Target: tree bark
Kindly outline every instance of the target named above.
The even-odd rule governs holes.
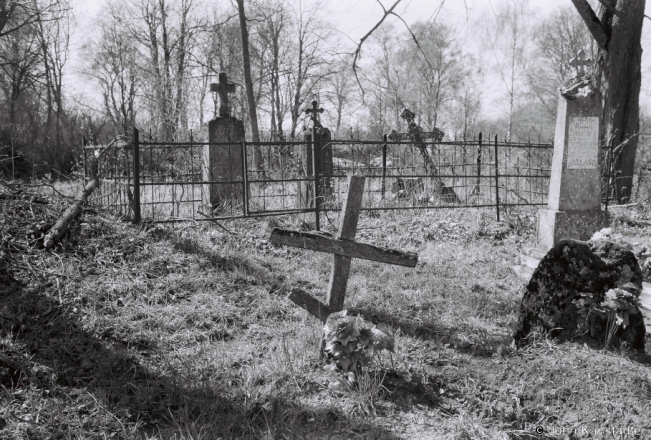
[[[259,130],[257,117],[256,106],[251,73],[251,67],[249,49],[249,41],[247,23],[244,7],[244,0],[237,0],[241,34],[243,61],[243,67],[249,114],[253,142],[260,142]],[[254,166],[257,171],[263,169],[263,159],[259,144],[254,147]]]
[[[629,201],[632,193],[634,166],[638,141],[637,135],[639,131],[639,98],[641,83],[641,59],[642,53],[641,40],[645,6],[645,0],[619,0],[616,7],[621,14],[613,15],[608,30],[611,36],[606,50],[602,50],[603,64],[603,72],[602,85],[604,100],[602,131],[604,145],[617,147],[629,138],[631,139],[615,154],[614,168],[618,174],[615,178],[615,196],[620,204]]]

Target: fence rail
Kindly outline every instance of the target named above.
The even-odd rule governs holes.
[[[428,169],[419,148],[409,142],[391,142],[385,137],[381,141],[320,140],[316,131],[303,142],[238,142],[226,143],[184,142],[166,143],[149,140],[141,141],[138,131],[134,130],[132,143],[109,149],[100,165],[101,184],[94,201],[134,221],[167,222],[192,219],[198,221],[216,219],[255,217],[296,213],[314,213],[318,220],[320,213],[339,210],[346,191],[347,174],[352,173],[367,176],[362,210],[387,210],[494,207],[498,221],[502,210],[515,206],[541,206],[547,204],[553,145],[500,142],[496,136],[463,141],[427,143],[427,151],[434,164],[434,169]],[[84,158],[97,147],[85,145]],[[605,174],[604,181],[608,183],[613,178]],[[213,158],[220,164],[216,169],[213,165]]]

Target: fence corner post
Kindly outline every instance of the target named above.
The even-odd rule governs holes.
[[[495,135],[494,143],[495,157],[495,187],[496,203],[496,207],[497,221],[500,222],[499,191],[499,172],[498,149],[498,137],[499,136]]]
[[[386,173],[387,151],[387,147],[388,135],[384,133],[383,138],[384,142],[382,146],[382,188],[381,186],[382,194],[382,200],[386,199],[385,198],[385,187]]]
[[[316,127],[313,126],[311,135],[312,151],[312,169],[314,176],[314,186],[313,190],[314,194],[315,223],[316,231],[320,231],[320,196],[319,185],[320,187],[319,177],[321,173],[320,166],[320,157],[317,159],[317,153],[321,154],[316,139],[317,132]]]
[[[241,165],[242,163],[242,173],[243,195],[243,216],[248,218],[249,214],[249,195],[248,170],[248,165],[246,147],[246,141],[240,141],[240,145],[242,158]]]
[[[132,221],[133,224],[139,224],[141,221],[140,187],[140,168],[139,151],[140,147],[139,138],[139,131],[134,126],[133,133],[133,169],[134,183],[133,204],[132,208],[134,213]]]

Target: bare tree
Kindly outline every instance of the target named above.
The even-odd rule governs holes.
[[[573,12],[572,6],[566,5],[557,9],[537,24],[533,39],[535,47],[531,55],[531,61],[527,64],[525,73],[531,97],[536,100],[550,117],[556,118],[558,94],[558,87],[574,76],[576,72],[574,68],[570,63],[580,50],[585,50],[590,58],[594,60],[596,53],[596,45],[579,16]]]
[[[301,0],[294,9],[294,39],[296,43],[293,56],[294,63],[288,67],[288,84],[291,90],[291,125],[290,138],[294,140],[300,117],[305,107],[305,103],[314,97],[326,78],[332,73],[332,69],[327,63],[325,46],[330,32],[319,19],[317,13],[319,9],[315,6],[307,9]]]
[[[350,74],[348,64],[343,60],[339,60],[334,63],[334,72],[327,78],[324,96],[326,100],[335,109],[335,132],[339,138],[342,123],[342,119],[347,106],[351,105],[355,100],[354,81]]]
[[[247,19],[245,13],[244,0],[237,0],[240,25],[242,50],[243,69],[249,114],[250,123],[252,132],[252,138],[254,142],[260,142],[259,130],[256,107],[256,103],[253,86],[253,82],[251,72],[251,58],[249,48],[249,37]],[[258,170],[262,165],[262,159],[260,154],[255,154],[255,165]]]
[[[60,150],[62,139],[61,127],[64,110],[63,105],[63,77],[69,49],[70,25],[70,16],[67,1],[62,1],[58,4],[63,8],[58,10],[56,19],[48,20],[47,13],[42,13],[43,19],[38,21],[37,32],[42,52],[42,56],[46,86],[47,108],[46,132],[49,132],[54,119],[54,145],[57,152]]]
[[[639,98],[641,83],[641,59],[642,53],[641,40],[646,0],[599,0],[600,4],[598,16],[586,0],[571,0],[599,47],[599,55],[596,60],[595,79],[603,94],[604,102],[602,124],[602,137],[603,145],[617,148],[614,167],[618,175],[615,180],[615,195],[620,203],[624,203],[631,199],[635,159],[638,144],[639,122]]]
[[[86,45],[83,49],[84,56],[87,61],[84,71],[85,75],[98,81],[101,90],[105,112],[110,119],[118,134],[129,134],[136,119],[136,101],[140,80],[137,65],[137,50],[132,41],[124,32],[122,28],[120,18],[113,13],[103,16],[97,23],[100,33],[97,40]]]
[[[195,0],[128,0],[128,2],[117,3],[112,6],[123,16],[124,31],[139,45],[139,58],[146,60],[139,67],[142,73],[144,97],[147,101],[151,120],[157,127],[160,136],[166,140],[173,140],[188,129],[187,114],[187,82],[190,56],[194,46],[197,31],[203,28],[204,24],[195,12]]]
[[[514,120],[514,114],[518,99],[521,95],[524,63],[530,37],[530,27],[531,19],[528,0],[506,0],[494,14],[493,18],[486,28],[486,42],[490,50],[501,81],[506,91],[507,105],[507,115],[506,140],[511,142]]]
[[[411,28],[420,42],[420,50],[412,46],[411,51],[415,59],[416,73],[414,80],[409,82],[419,88],[421,100],[420,112],[425,118],[425,122],[429,130],[440,125],[439,116],[445,105],[456,99],[458,90],[472,72],[466,62],[470,59],[463,56],[459,44],[456,40],[452,29],[444,24],[427,25],[423,23],[417,23]]]

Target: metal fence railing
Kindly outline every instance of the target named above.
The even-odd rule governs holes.
[[[352,173],[367,176],[362,210],[395,210],[482,207],[494,207],[498,218],[501,210],[514,206],[539,206],[547,203],[553,145],[549,144],[511,143],[498,141],[497,137],[484,138],[481,134],[474,140],[447,142],[429,142],[426,146],[434,166],[428,170],[420,148],[409,142],[367,141],[321,139],[316,130],[302,142],[252,142],[210,143],[189,141],[169,143],[141,139],[136,129],[131,143],[110,148],[100,163],[101,184],[94,197],[96,202],[139,222],[139,217],[154,222],[252,217],[304,212],[320,213],[339,209],[346,190],[347,174]],[[97,146],[85,146],[85,157],[95,150]]]

